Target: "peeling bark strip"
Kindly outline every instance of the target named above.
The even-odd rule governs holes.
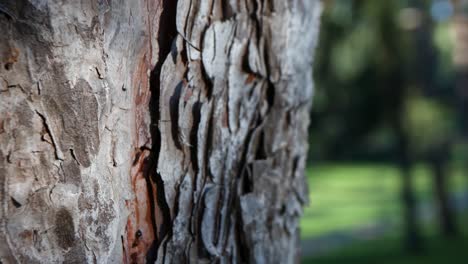
[[[2,263],[154,263],[292,263],[297,261],[298,221],[308,197],[303,173],[307,148],[308,112],[312,94],[311,68],[321,6],[319,0],[233,0],[49,1],[7,0],[0,3],[0,214],[0,259]]]

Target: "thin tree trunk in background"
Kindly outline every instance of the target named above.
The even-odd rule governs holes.
[[[434,153],[433,161],[431,163],[434,179],[434,192],[436,195],[436,199],[438,207],[439,222],[442,234],[448,237],[457,235],[458,231],[456,226],[456,222],[455,213],[451,206],[450,201],[446,176],[448,175],[447,170],[447,162],[443,159],[447,159],[445,155],[448,155],[448,151],[438,150],[437,153]]]
[[[396,143],[395,150],[395,164],[399,169],[401,177],[400,195],[402,210],[403,232],[403,244],[406,250],[411,253],[418,253],[422,251],[423,247],[423,240],[419,228],[414,190],[413,185],[413,176],[411,171],[413,166],[413,160],[411,156],[410,145],[410,138],[408,132],[405,128],[406,100],[408,92],[408,81],[403,68],[401,65],[404,61],[402,47],[394,36],[402,33],[393,15],[390,2],[384,2],[389,6],[379,14],[379,26],[380,38],[386,52],[386,58],[385,62],[387,67],[383,67],[383,70],[378,71],[378,78],[381,82],[378,88],[382,90],[385,97],[385,117],[388,121],[391,127]]]
[[[71,263],[191,263],[293,263],[298,260],[298,220],[308,199],[304,175],[307,147],[309,114],[312,92],[312,61],[319,23],[320,2],[303,0],[283,1],[158,0],[152,1],[10,1],[0,2],[0,184],[1,209],[0,256],[2,263],[64,262]]]
[[[430,157],[426,160],[429,164],[429,168],[432,170],[433,178],[434,192],[438,208],[438,216],[440,224],[440,230],[443,235],[450,236],[456,235],[457,231],[455,220],[456,218],[456,212],[450,209],[450,200],[448,185],[450,174],[447,169],[451,160],[451,154],[452,142],[451,135],[440,135],[438,139],[430,143],[429,150],[422,155]],[[433,42],[433,35],[434,25],[431,18],[428,14],[423,13],[423,19],[421,24],[415,31],[415,49],[417,52],[415,81],[421,88],[425,96],[432,97],[437,95],[438,87],[436,81],[436,76],[438,64],[438,57]],[[426,10],[424,1],[415,1],[414,6],[420,10]]]
[[[462,131],[461,136],[461,140],[464,145],[468,145],[468,8],[468,0],[453,0],[455,13],[452,25],[455,37],[454,40],[454,46],[453,59],[455,67],[455,86],[457,96],[455,100],[458,106],[458,113]],[[468,161],[466,157],[463,161],[465,174],[468,180]]]
[[[408,137],[402,128],[402,122],[400,119],[399,124],[395,125],[398,142],[398,163],[402,179],[401,197],[403,204],[403,208],[404,226],[405,230],[404,239],[405,248],[412,253],[420,253],[423,249],[423,242],[420,231],[418,222],[416,202],[413,185],[413,176],[411,171],[413,164],[412,160],[409,154],[409,148]]]

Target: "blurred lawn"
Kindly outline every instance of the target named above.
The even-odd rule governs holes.
[[[330,254],[319,257],[309,258],[302,259],[303,264],[313,263],[316,264],[341,264],[345,263],[350,264],[417,264],[464,264],[468,262],[468,239],[466,231],[465,236],[458,238],[448,240],[432,235],[426,239],[425,250],[421,255],[409,255],[404,253],[401,244],[401,240],[396,237],[389,237],[378,240],[358,243],[341,250],[335,251]],[[465,217],[465,224],[468,219]]]
[[[302,239],[312,238],[332,232],[345,231],[377,223],[395,225],[400,225],[401,219],[401,209],[400,194],[401,178],[398,170],[394,165],[380,164],[324,164],[311,166],[307,171],[308,183],[309,187],[311,204],[305,209],[303,218],[301,220]],[[430,202],[432,198],[432,184],[430,171],[427,166],[419,165],[413,169],[414,183],[418,200]],[[459,166],[451,166],[450,189],[454,192],[463,191],[468,185]]]

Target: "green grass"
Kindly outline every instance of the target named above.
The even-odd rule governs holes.
[[[463,264],[468,262],[468,227],[465,225],[459,225],[463,228],[462,233],[464,234],[457,238],[445,239],[437,236],[437,229],[435,223],[429,223],[424,226],[423,231],[425,234],[424,247],[424,251],[417,255],[410,255],[406,253],[402,247],[401,238],[394,235],[375,240],[355,243],[345,248],[331,252],[325,255],[311,258],[303,258],[302,264],[339,264],[343,263],[352,264],[356,263],[363,264],[444,264],[448,263],[453,264]],[[468,223],[468,214],[465,213],[459,220],[460,223]]]
[[[397,168],[391,165],[383,164],[379,165],[373,164],[323,164],[313,166],[307,170],[307,174],[311,204],[305,209],[301,224],[302,238],[312,238],[332,232],[348,230],[375,223],[384,223],[400,225],[401,219],[401,209],[400,194],[401,178]],[[432,184],[430,171],[426,166],[418,165],[413,169],[414,183],[418,201],[429,201],[432,197]],[[451,170],[450,189],[454,192],[461,191],[467,186],[466,179],[461,170],[455,167]]]

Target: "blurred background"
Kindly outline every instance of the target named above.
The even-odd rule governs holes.
[[[310,132],[309,166],[307,172],[311,202],[301,221],[303,263],[468,263],[468,0],[324,0],[324,10],[314,70],[316,84]]]

